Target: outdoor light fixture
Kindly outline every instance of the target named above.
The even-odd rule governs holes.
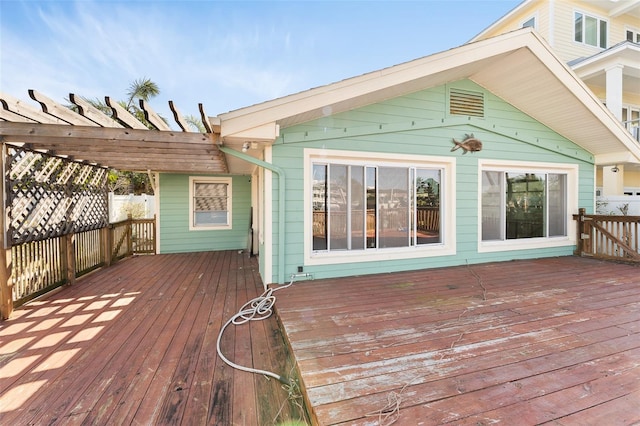
[[[617,173],[619,170],[618,166],[616,164],[615,166],[611,168],[611,170],[613,173]]]
[[[249,142],[245,142],[242,147],[242,152],[246,153],[250,147],[250,143]]]

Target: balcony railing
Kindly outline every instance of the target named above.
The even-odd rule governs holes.
[[[101,267],[107,266],[125,257],[137,254],[155,254],[156,240],[155,219],[128,219],[110,224],[106,228],[16,245],[11,248],[12,267],[11,274],[13,308],[26,302],[61,285],[73,283],[76,278]]]
[[[631,120],[623,121],[622,123],[625,127],[633,136],[636,141],[640,142],[640,119],[635,119]]]

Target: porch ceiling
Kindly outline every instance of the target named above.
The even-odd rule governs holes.
[[[108,101],[113,110],[112,118],[92,107],[80,98],[71,94],[70,98],[78,108],[78,113],[53,101],[34,91],[30,91],[30,96],[41,105],[42,111],[6,94],[0,94],[0,142],[21,146],[76,160],[122,170],[134,171],[224,173],[229,173],[224,154],[219,150],[217,143],[218,139],[204,113],[202,115],[207,133],[188,132],[184,121],[175,107],[170,103],[176,121],[183,131],[174,131],[145,103],[141,101],[141,106],[147,119],[156,129],[149,129],[125,110]]]

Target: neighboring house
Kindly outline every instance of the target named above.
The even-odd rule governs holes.
[[[640,164],[640,148],[628,132],[534,30],[521,29],[423,58],[209,118],[221,150],[225,153],[229,175],[161,173],[157,181],[159,232],[159,249],[161,253],[246,248],[259,254],[260,273],[265,283],[287,282],[292,274],[303,273],[322,278],[572,254],[576,243],[576,227],[571,217],[581,208],[594,211],[595,168],[615,157]],[[468,137],[464,148],[452,149]]]
[[[568,0],[526,0],[475,37],[472,42],[524,27],[532,27],[546,40],[560,58],[569,64],[572,69],[610,110],[615,118],[621,121],[628,130],[640,141],[640,0],[628,0],[572,1]],[[611,158],[603,167],[599,167],[597,173],[597,185],[603,195],[640,195],[640,167],[624,158]]]

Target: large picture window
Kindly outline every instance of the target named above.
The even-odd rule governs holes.
[[[487,170],[482,172],[482,192],[481,196],[482,210],[482,241],[496,241],[536,238],[567,237],[567,223],[568,219],[567,202],[568,193],[567,188],[567,173],[562,173],[535,171],[495,171]]]
[[[574,40],[577,42],[605,49],[607,48],[607,44],[608,32],[607,28],[608,24],[607,21],[579,12],[575,12],[574,17]]]
[[[442,243],[441,188],[444,170],[437,167],[378,165],[322,161],[312,163],[312,195],[313,229],[312,248],[314,252],[328,252],[361,251],[410,247]]]
[[[207,229],[222,229],[231,228],[231,224],[232,213],[231,208],[232,204],[231,191],[231,178],[203,178],[192,177],[190,180],[190,229],[194,230]]]

